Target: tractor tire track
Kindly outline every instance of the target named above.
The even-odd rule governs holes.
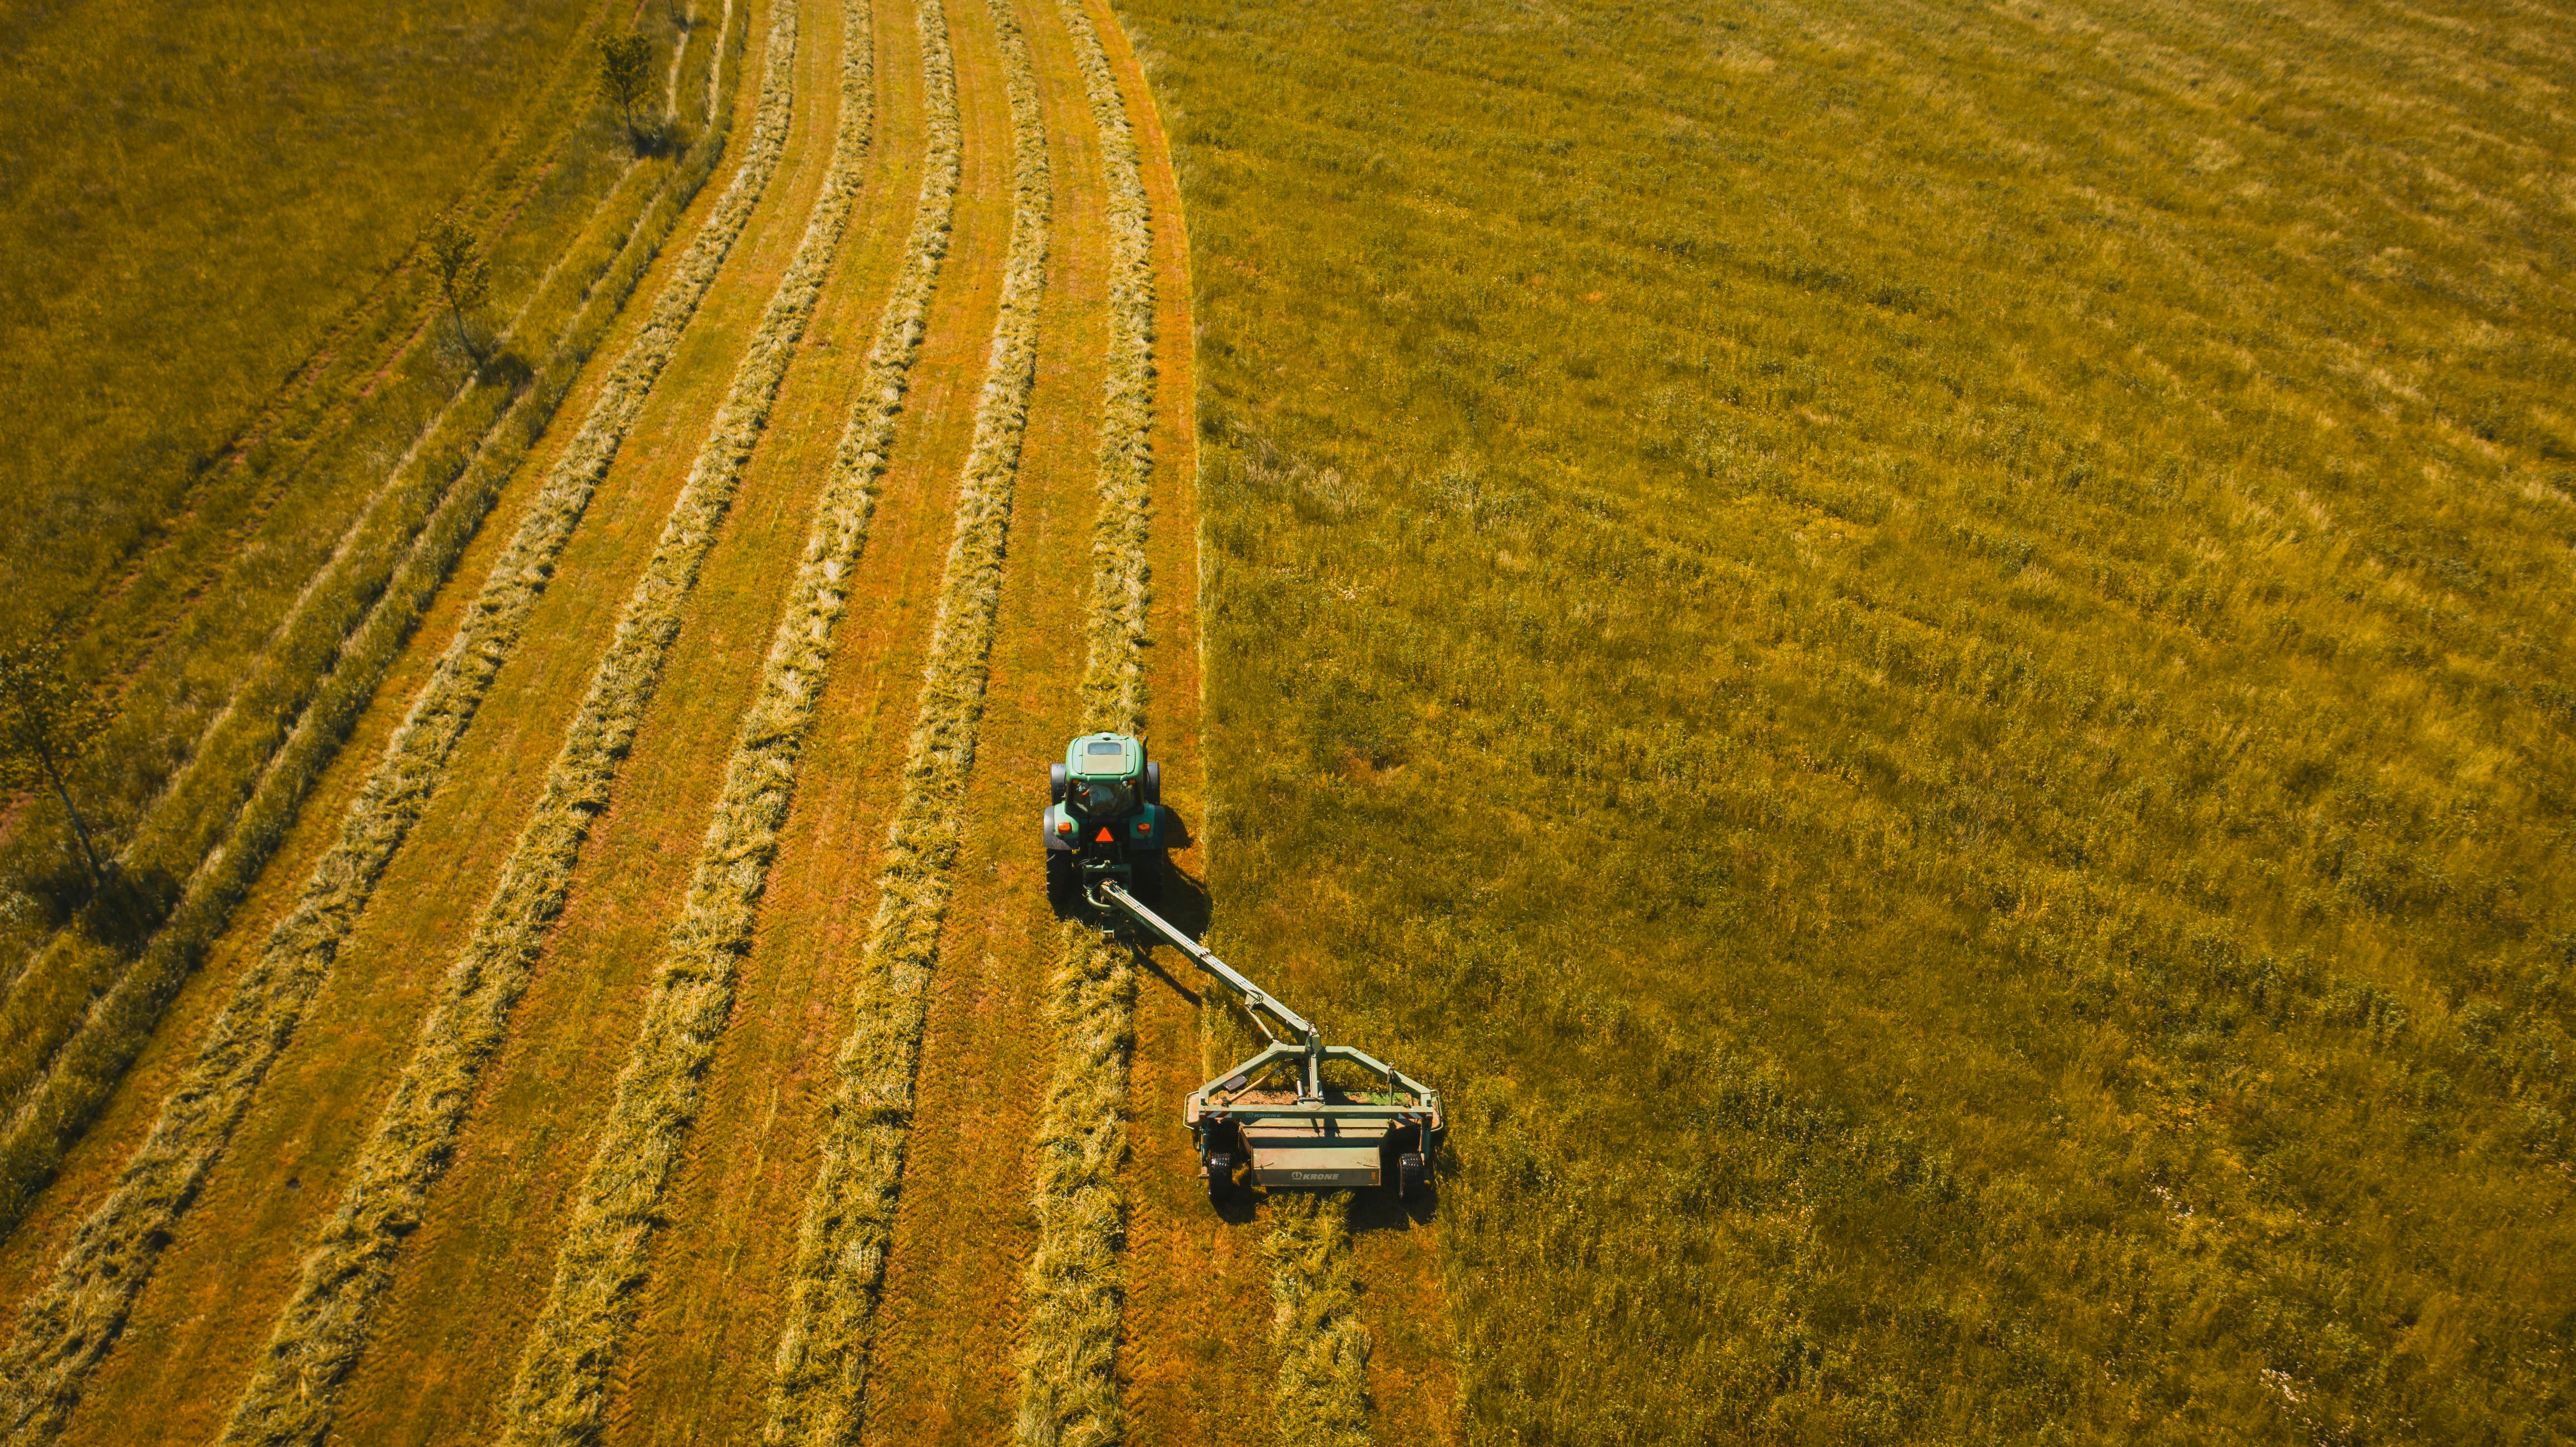
[[[651,320],[619,360],[578,437],[558,462],[461,629],[343,824],[341,839],[314,871],[294,912],[272,935],[259,960],[239,983],[113,1194],[79,1229],[52,1277],[22,1307],[15,1336],[0,1363],[0,1445],[50,1441],[77,1400],[83,1383],[113,1340],[168,1236],[169,1225],[187,1206],[330,967],[385,867],[419,816],[493,675],[514,649],[554,561],[774,170],[792,105],[793,33],[774,30],[760,108],[742,167],[657,299]]]
[[[1000,304],[976,412],[974,446],[965,466],[900,803],[884,848],[879,901],[851,1011],[853,1025],[834,1063],[835,1099],[799,1235],[764,1436],[769,1442],[843,1443],[853,1439],[863,1402],[876,1303],[898,1195],[927,988],[952,887],[951,870],[964,829],[962,801],[983,709],[1013,498],[1037,356],[1039,308],[1045,298],[1052,212],[1047,141],[1025,38],[1006,0],[988,0],[1004,61],[1011,116],[1013,220]]]

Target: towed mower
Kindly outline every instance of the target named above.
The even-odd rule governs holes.
[[[1052,803],[1043,817],[1050,864],[1078,880],[1082,903],[1115,932],[1133,930],[1170,944],[1229,991],[1269,1042],[1262,1050],[1188,1096],[1182,1122],[1193,1134],[1211,1201],[1231,1193],[1242,1166],[1261,1187],[1327,1189],[1388,1186],[1408,1200],[1429,1184],[1445,1123],[1437,1092],[1359,1049],[1326,1045],[1318,1029],[1138,900],[1133,887],[1148,878],[1175,826],[1160,804],[1159,774],[1137,739],[1097,733],[1073,741],[1065,763],[1051,768]],[[1326,1079],[1327,1064],[1349,1067],[1334,1074],[1361,1079]]]

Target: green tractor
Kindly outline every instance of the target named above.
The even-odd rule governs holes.
[[[1142,946],[1158,940],[1180,951],[1232,995],[1267,1046],[1186,1098],[1183,1122],[1195,1141],[1210,1199],[1221,1203],[1234,1192],[1239,1170],[1264,1189],[1337,1189],[1384,1186],[1408,1200],[1429,1188],[1446,1123],[1438,1093],[1387,1063],[1352,1047],[1327,1045],[1320,1030],[1153,910],[1140,896],[1156,878],[1166,849],[1180,845],[1178,820],[1160,805],[1160,771],[1135,737],[1105,732],[1076,737],[1050,773],[1051,803],[1042,816],[1051,887],[1066,906],[1078,887],[1080,907],[1108,933]]]
[[[1041,817],[1050,875],[1078,887],[1086,901],[1100,908],[1096,890],[1112,881],[1141,893],[1149,893],[1177,828],[1175,819],[1160,803],[1160,766],[1148,759],[1143,741],[1123,734],[1104,732],[1079,736],[1068,746],[1065,762],[1050,766],[1051,802]]]

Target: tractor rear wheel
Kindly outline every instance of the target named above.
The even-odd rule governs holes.
[[[1427,1183],[1429,1174],[1427,1157],[1417,1152],[1406,1152],[1399,1156],[1397,1164],[1397,1193],[1400,1200],[1410,1201],[1418,1197]]]

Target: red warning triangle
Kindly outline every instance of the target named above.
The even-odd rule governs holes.
[[[1110,829],[1103,826],[1096,837],[1095,842],[1113,842],[1113,835]]]

